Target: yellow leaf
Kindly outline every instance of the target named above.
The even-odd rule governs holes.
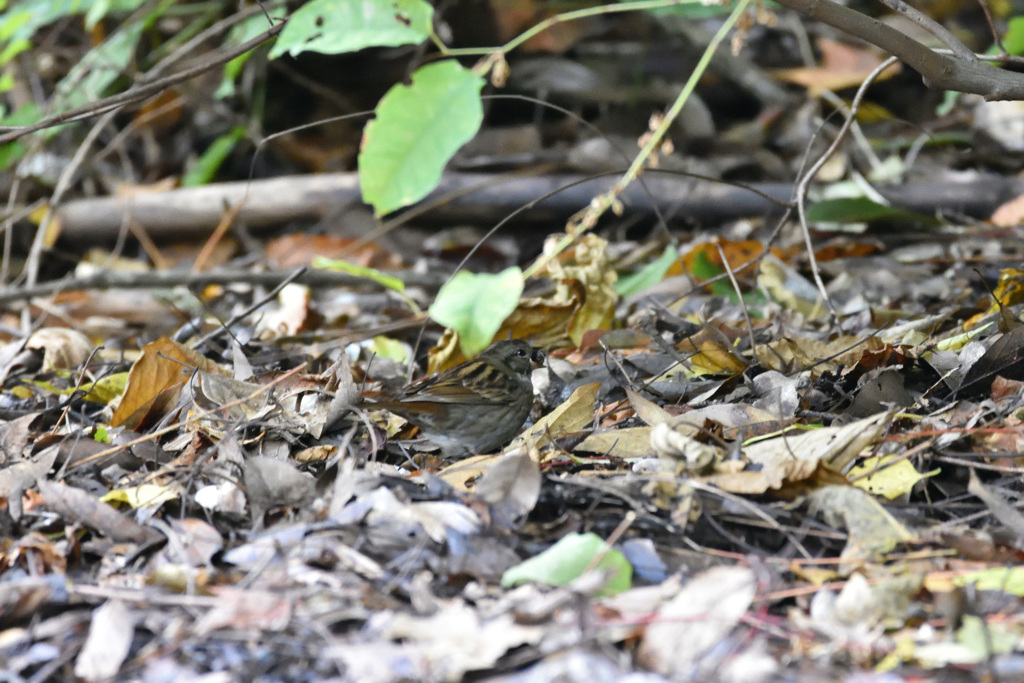
[[[163,503],[179,498],[180,492],[175,488],[151,484],[145,484],[139,486],[112,490],[100,499],[105,502],[123,502],[134,508],[145,508],[156,507]]]
[[[905,494],[909,494],[914,485],[923,479],[937,474],[942,470],[936,469],[926,473],[919,473],[907,459],[900,459],[895,455],[869,457],[848,472],[848,479],[856,486],[870,493],[883,496],[890,500]]]

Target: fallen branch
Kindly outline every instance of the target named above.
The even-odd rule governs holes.
[[[264,228],[297,220],[318,220],[345,206],[362,202],[355,172],[284,177],[246,182],[233,182],[147,194],[69,201],[57,210],[62,242],[74,244],[114,241],[126,221],[132,221],[157,240],[207,234],[217,226],[227,207],[242,204],[237,218],[251,228]],[[563,221],[616,183],[617,175],[588,179],[583,175],[560,174],[497,179],[485,174],[447,174],[436,191],[424,201],[438,205],[416,219],[447,224],[458,222],[486,225],[532,202],[538,202],[523,214],[523,221],[540,224]],[[699,224],[708,225],[780,211],[794,195],[794,186],[787,183],[761,183],[745,187],[647,171],[643,178],[663,214],[684,216]],[[987,217],[997,206],[1024,192],[1024,180],[988,175],[972,182],[936,182],[877,188],[893,205],[928,214],[944,211]],[[639,186],[629,188],[623,196],[625,212],[645,216],[653,213],[652,203]]]
[[[211,284],[251,284],[272,288],[294,274],[294,270],[271,270],[258,272],[249,270],[221,269],[207,272],[196,272],[176,270],[166,270],[142,272],[129,272],[108,270],[86,277],[61,279],[29,287],[13,288],[0,290],[0,303],[18,301],[72,291],[119,289],[142,289],[187,286],[191,288],[201,288]],[[334,271],[318,269],[308,269],[293,281],[314,288],[339,287],[365,287],[380,288],[380,284],[372,280]],[[433,290],[439,289],[446,276],[439,273],[418,273],[411,271],[394,271],[385,273],[400,280],[409,286],[418,286]]]

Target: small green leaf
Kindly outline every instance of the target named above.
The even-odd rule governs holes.
[[[522,272],[518,267],[511,267],[495,275],[485,274],[475,274],[464,271],[459,272],[441,288],[434,303],[429,310],[430,316],[437,322],[459,333],[460,348],[467,357],[471,357],[488,346],[506,318],[515,310],[523,290],[524,282]]]
[[[316,257],[313,262],[313,266],[317,268],[334,270],[370,280],[396,292],[404,292],[404,282],[395,277],[386,275],[376,269],[352,263],[342,260],[331,259],[326,257]]]
[[[375,355],[392,360],[399,364],[406,364],[409,360],[409,347],[405,344],[397,340],[382,335],[378,335],[373,338],[370,349]]]
[[[545,551],[504,572],[501,583],[503,587],[510,587],[532,581],[559,586],[566,585],[582,575],[600,555],[595,568],[611,572],[608,581],[598,595],[611,595],[631,589],[632,567],[621,552],[607,547],[606,542],[594,533],[572,534],[564,537]]]
[[[658,259],[646,265],[637,272],[621,277],[614,285],[615,291],[622,297],[630,297],[660,282],[665,276],[669,269],[679,258],[677,250],[674,246],[668,245]]]
[[[474,137],[482,122],[483,114],[480,94],[484,83],[483,79],[451,59],[419,68],[413,73],[411,85],[398,84],[392,87],[378,103],[375,119],[366,125],[358,161],[363,200],[373,206],[377,215],[385,214],[420,200],[436,187],[446,164],[460,147]]]
[[[181,179],[181,186],[186,187],[202,186],[210,182],[214,177],[225,160],[240,140],[244,138],[246,130],[241,126],[237,126],[227,133],[214,140]]]
[[[423,0],[311,0],[292,15],[270,53],[272,59],[288,52],[294,56],[306,51],[335,54],[360,50],[369,47],[397,46],[422,42],[430,37],[432,29],[433,7]]]
[[[267,29],[267,21],[263,14],[251,16],[233,27],[225,39],[224,46],[237,46],[255,37]],[[254,52],[250,51],[238,56],[224,65],[224,76],[219,87],[214,94],[214,98],[221,99],[235,95],[235,81]]]

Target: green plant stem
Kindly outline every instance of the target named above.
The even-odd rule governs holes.
[[[618,197],[638,176],[651,155],[661,144],[671,125],[683,107],[710,63],[713,56],[736,22],[749,5],[751,0],[739,0],[704,52],[683,88],[657,128],[653,131],[648,140],[627,171],[611,190],[595,198],[590,205],[571,219],[567,225],[565,236],[561,238],[555,249],[541,257],[524,272],[524,279],[533,276],[573,243],[579,236],[593,227],[601,215],[618,203]]]

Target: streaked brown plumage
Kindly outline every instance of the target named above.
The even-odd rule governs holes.
[[[408,386],[396,398],[375,404],[404,418],[415,425],[449,457],[493,452],[511,439],[523,425],[533,404],[533,386],[530,378],[533,363],[543,363],[543,353],[523,340],[505,340],[491,345],[476,358]]]

